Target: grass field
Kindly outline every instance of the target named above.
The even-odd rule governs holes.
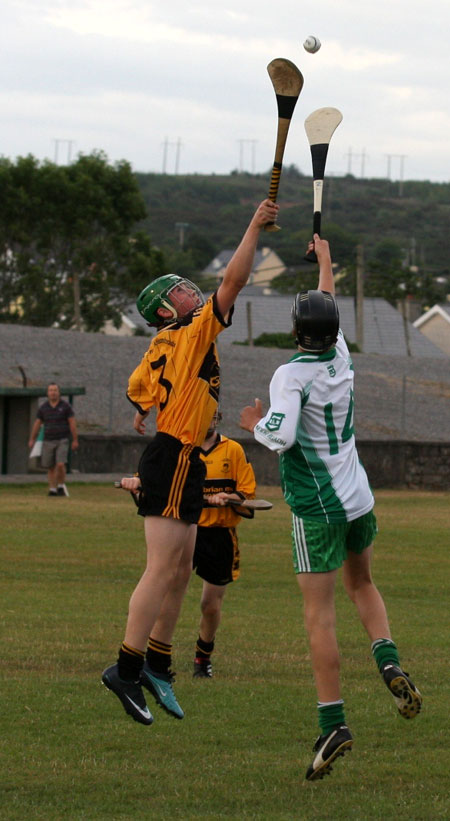
[[[411,723],[402,719],[376,671],[367,639],[339,585],[338,613],[343,689],[347,719],[356,740],[352,752],[337,762],[331,776],[322,782],[307,784],[303,779],[317,732],[314,688],[302,622],[301,603],[290,561],[290,517],[277,489],[259,488],[260,495],[274,500],[274,509],[240,525],[242,578],[228,589],[214,659],[214,679],[192,680],[193,649],[197,635],[200,580],[193,576],[175,638],[176,693],[187,717],[177,722],[148,700],[156,721],[148,728],[127,718],[116,698],[99,683],[102,669],[115,660],[124,629],[129,597],[144,565],[143,525],[127,495],[102,485],[71,485],[71,498],[47,499],[43,486],[0,487],[1,577],[1,819],[189,819],[427,819],[449,818],[448,677],[449,493],[378,492],[376,508],[380,530],[376,545],[375,578],[385,598],[404,667],[411,672],[425,699],[422,714]]]

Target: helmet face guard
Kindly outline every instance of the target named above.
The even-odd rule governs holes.
[[[302,349],[316,353],[323,353],[336,343],[339,329],[339,311],[334,297],[330,292],[315,290],[309,290],[297,294],[292,308],[292,314],[293,330],[297,343]]]
[[[157,278],[147,286],[139,295],[136,304],[140,313],[149,325],[160,327],[171,323],[177,319],[185,317],[204,304],[205,300],[201,291],[196,285],[186,278],[171,274]],[[157,311],[161,308],[171,312],[169,317],[161,317]]]

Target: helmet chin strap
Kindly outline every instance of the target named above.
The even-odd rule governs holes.
[[[167,317],[168,318],[164,318],[164,322],[169,321],[173,321],[173,319],[177,319],[178,318],[178,314],[176,309],[173,305],[173,304],[168,301],[164,300],[161,300],[161,307],[163,307],[171,312],[172,316],[171,318]]]

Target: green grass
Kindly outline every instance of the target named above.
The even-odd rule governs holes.
[[[213,681],[192,681],[191,669],[199,615],[200,580],[193,576],[175,638],[176,692],[187,717],[177,722],[154,705],[155,724],[146,728],[127,718],[116,698],[100,685],[101,670],[115,659],[123,634],[129,597],[144,565],[142,522],[130,500],[107,486],[71,485],[71,499],[48,499],[42,486],[0,487],[1,577],[1,705],[2,795],[0,819],[18,819],[214,819],[436,819],[449,817],[448,730],[448,494],[377,492],[379,527],[373,573],[385,598],[404,667],[412,673],[424,696],[423,712],[413,723],[402,719],[377,674],[366,637],[339,585],[337,606],[346,716],[355,737],[353,752],[337,762],[330,778],[308,785],[303,779],[317,732],[314,688],[303,627],[301,602],[291,565],[289,514],[276,489],[260,488],[260,495],[275,500],[274,509],[240,525],[242,578],[226,592],[222,624],[217,637]]]

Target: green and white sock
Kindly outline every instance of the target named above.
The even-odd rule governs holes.
[[[317,706],[319,715],[319,725],[322,735],[326,735],[331,732],[336,725],[345,724],[344,701],[341,699],[333,702],[318,702]]]
[[[398,666],[400,665],[398,651],[395,643],[391,639],[381,638],[374,641],[371,646],[372,653],[379,670],[381,672],[383,666],[387,663],[391,663]]]

